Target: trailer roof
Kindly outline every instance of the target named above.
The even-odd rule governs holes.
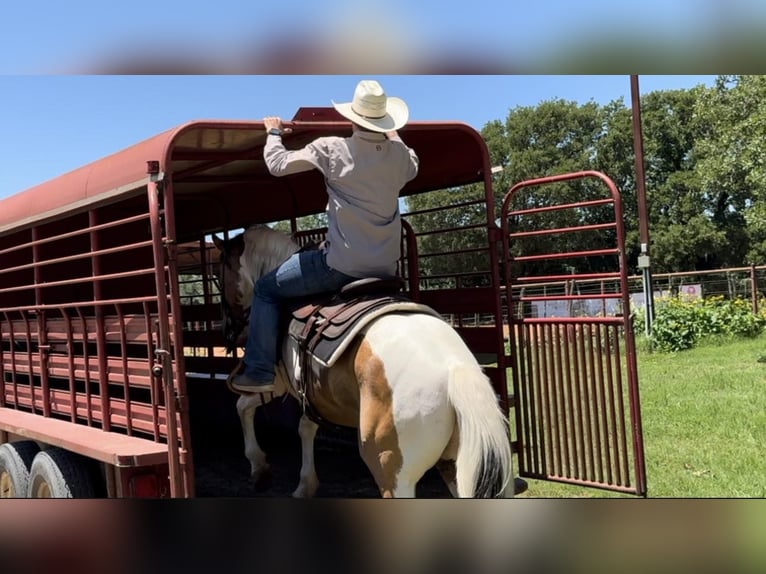
[[[315,171],[279,178],[270,176],[263,161],[262,152],[266,137],[262,121],[196,120],[173,128],[123,150],[0,201],[0,235],[32,224],[142,194],[149,179],[150,162],[161,178],[171,181],[180,236],[203,230],[215,230],[244,223],[265,222],[321,212],[327,200],[321,175]],[[488,166],[486,147],[479,133],[465,123],[453,121],[437,122],[412,121],[400,131],[401,138],[418,152],[420,161],[419,175],[403,189],[402,196],[481,181]],[[319,136],[351,134],[351,124],[331,108],[301,108],[287,125],[294,131],[283,138],[287,148],[296,149]]]

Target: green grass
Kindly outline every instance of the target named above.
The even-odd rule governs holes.
[[[649,497],[738,498],[766,497],[766,334],[754,339],[723,340],[709,341],[695,348],[677,353],[650,353],[640,344],[638,355],[639,383]],[[625,497],[623,495],[597,489],[577,487],[544,481],[529,480],[529,491],[522,497]]]

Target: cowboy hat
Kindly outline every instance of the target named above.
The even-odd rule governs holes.
[[[376,80],[362,80],[357,85],[352,103],[337,103],[332,101],[334,108],[343,116],[361,127],[377,132],[397,131],[407,123],[409,112],[406,103],[398,97],[387,97],[381,85]]]

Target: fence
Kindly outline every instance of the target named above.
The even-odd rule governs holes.
[[[689,298],[706,298],[718,296],[728,299],[750,299],[753,314],[757,314],[766,299],[766,265],[703,271],[694,271],[656,274],[652,276],[653,294],[657,297],[684,295]],[[524,295],[538,295],[552,299],[526,305],[523,309],[525,317],[560,317],[614,315],[622,312],[618,301],[608,301],[595,295],[612,292],[615,288],[611,280],[572,279],[574,280],[532,284],[513,287],[524,291]],[[628,277],[631,304],[638,309],[644,305],[642,275]],[[448,316],[454,323],[479,325],[490,319],[479,314],[466,317]],[[586,298],[588,294],[594,294],[594,299]]]
[[[716,270],[683,272],[660,274],[653,275],[652,280],[653,291],[657,294],[674,296],[682,294],[692,298],[721,296],[727,299],[750,299],[753,313],[758,313],[759,307],[759,300],[766,298],[766,265],[756,266],[731,268]],[[630,277],[631,292],[640,292],[642,284],[640,276]]]

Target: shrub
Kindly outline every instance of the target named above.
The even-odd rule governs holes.
[[[761,333],[766,325],[766,310],[760,308],[758,314],[753,314],[750,301],[739,298],[732,300],[726,300],[720,296],[703,299],[690,299],[683,296],[657,299],[655,306],[655,314],[650,341],[651,347],[659,351],[674,352],[692,348],[704,338],[717,336],[732,337],[754,337]],[[645,309],[640,309],[634,313],[634,328],[637,333],[645,327]]]

